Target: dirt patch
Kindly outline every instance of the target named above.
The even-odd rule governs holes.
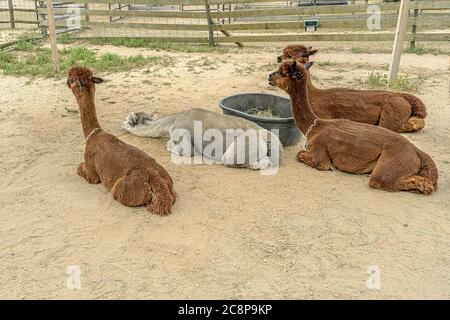
[[[261,176],[258,172],[206,165],[186,166],[172,164],[164,141],[134,137],[119,130],[121,124],[130,111],[157,112],[160,116],[198,106],[219,112],[218,101],[225,96],[247,92],[267,92],[283,96],[283,92],[267,85],[268,68],[276,59],[276,50],[253,52],[219,54],[203,53],[169,53],[106,46],[98,49],[121,54],[170,55],[175,63],[167,68],[144,69],[117,74],[98,74],[108,81],[97,87],[97,110],[102,127],[123,140],[145,150],[167,169],[173,178],[179,198],[170,216],[163,218],[150,215],[145,208],[126,208],[115,201],[102,185],[90,185],[76,175],[77,165],[83,160],[84,140],[78,113],[66,111],[76,109],[76,103],[64,80],[19,78],[0,76],[0,177],[0,232],[0,298],[322,298],[450,298],[449,193],[450,157],[449,130],[448,57],[403,55],[401,72],[425,75],[424,88],[418,93],[429,109],[426,128],[422,132],[404,135],[434,158],[440,171],[439,191],[430,196],[407,193],[390,193],[368,188],[368,177],[335,172],[320,172],[297,162],[295,156],[301,146],[286,148],[284,161],[276,176]],[[316,61],[331,61],[327,65],[311,67],[317,86],[354,86],[358,79],[389,62],[389,54],[328,53],[318,53]],[[67,289],[67,267],[77,265],[81,273],[81,290]],[[368,268],[374,265],[381,271],[381,290],[367,288]]]

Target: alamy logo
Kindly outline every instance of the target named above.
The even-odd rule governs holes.
[[[193,135],[189,129],[179,128],[174,130],[171,134],[171,140],[167,147],[170,152],[173,163],[178,164],[222,164],[235,167],[248,167],[254,169],[259,169],[262,175],[272,175],[277,173],[280,161],[280,145],[278,137],[279,129],[274,129],[270,131],[262,129],[248,129],[244,131],[243,129],[229,129],[223,130],[215,128],[211,128],[203,131],[202,121],[194,121]]]
[[[367,14],[368,12],[369,16],[367,19],[367,28],[370,30],[380,30],[381,28],[381,10],[379,6],[377,5],[371,5],[367,7]]]
[[[81,10],[79,6],[73,4],[69,4],[66,8],[66,16],[69,17],[65,20],[67,29],[73,30],[74,29],[80,29],[81,27]]]
[[[68,275],[66,283],[67,288],[71,290],[77,289],[81,289],[81,269],[76,265],[69,265],[66,270],[66,274]]]
[[[377,290],[381,289],[381,271],[379,267],[375,265],[370,265],[367,269],[367,273],[369,273],[369,277],[368,277],[366,282],[367,288],[371,289],[375,289]]]

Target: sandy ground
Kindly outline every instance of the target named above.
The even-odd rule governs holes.
[[[274,69],[275,49],[258,53],[250,52],[219,54],[169,53],[106,47],[100,50],[172,56],[175,62],[173,66],[148,72],[144,69],[116,74],[101,74],[108,82],[97,87],[97,107],[100,121],[104,128],[125,141],[143,149],[164,165],[174,179],[179,198],[170,216],[162,218],[149,214],[145,208],[127,208],[114,201],[102,185],[90,185],[76,175],[76,168],[83,158],[84,140],[78,115],[64,108],[76,108],[75,100],[62,79],[35,79],[0,76],[0,240],[0,298],[28,299],[71,298],[275,298],[358,298],[450,298],[450,226],[449,219],[450,197],[450,129],[448,56],[403,55],[401,72],[423,75],[427,79],[419,95],[428,106],[429,114],[426,127],[422,132],[405,135],[435,159],[440,172],[439,191],[430,196],[407,193],[390,193],[368,188],[368,177],[335,172],[320,172],[297,162],[295,156],[300,146],[285,148],[285,160],[275,176],[262,176],[256,171],[226,168],[218,165],[180,166],[172,163],[163,141],[134,137],[119,130],[120,124],[129,112],[138,110],[156,112],[162,115],[195,107],[218,111],[217,102],[226,95],[247,92],[266,92],[283,95],[282,91],[267,86],[267,74]],[[354,86],[356,78],[366,76],[372,70],[378,70],[390,60],[387,54],[320,53],[315,61],[331,61],[331,65],[313,66],[313,73],[319,86]],[[77,265],[81,273],[81,289],[69,290],[67,267]],[[370,266],[376,266],[381,272],[381,289],[369,289],[366,283]]]

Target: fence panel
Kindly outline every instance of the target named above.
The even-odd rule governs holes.
[[[0,28],[3,29],[36,29],[38,24],[37,11],[37,1],[33,0],[0,0]]]
[[[116,0],[73,0],[69,2],[56,0],[54,6],[54,10],[57,32],[74,32],[73,37],[98,37],[115,38],[119,37],[140,38],[147,38],[157,41],[226,43],[288,41],[392,41],[395,29],[400,2],[384,2],[380,0],[345,1],[336,0],[334,5],[312,5],[306,0],[299,0],[295,2],[267,0],[125,0],[124,4]],[[447,41],[450,27],[450,0],[412,0],[409,14],[407,39],[413,45],[418,41]],[[24,0],[0,0],[0,28],[40,27],[45,36],[47,27],[46,14],[47,16],[46,1]],[[13,2],[13,8],[7,4]]]

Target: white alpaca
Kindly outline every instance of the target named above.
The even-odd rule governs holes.
[[[167,150],[181,156],[201,155],[215,163],[220,163],[232,167],[245,167],[251,169],[266,169],[279,166],[282,155],[282,147],[277,135],[264,129],[252,122],[238,117],[221,114],[197,108],[164,117],[160,119],[155,115],[141,112],[131,113],[123,124],[122,129],[137,136],[155,138],[170,138],[166,145]]]

